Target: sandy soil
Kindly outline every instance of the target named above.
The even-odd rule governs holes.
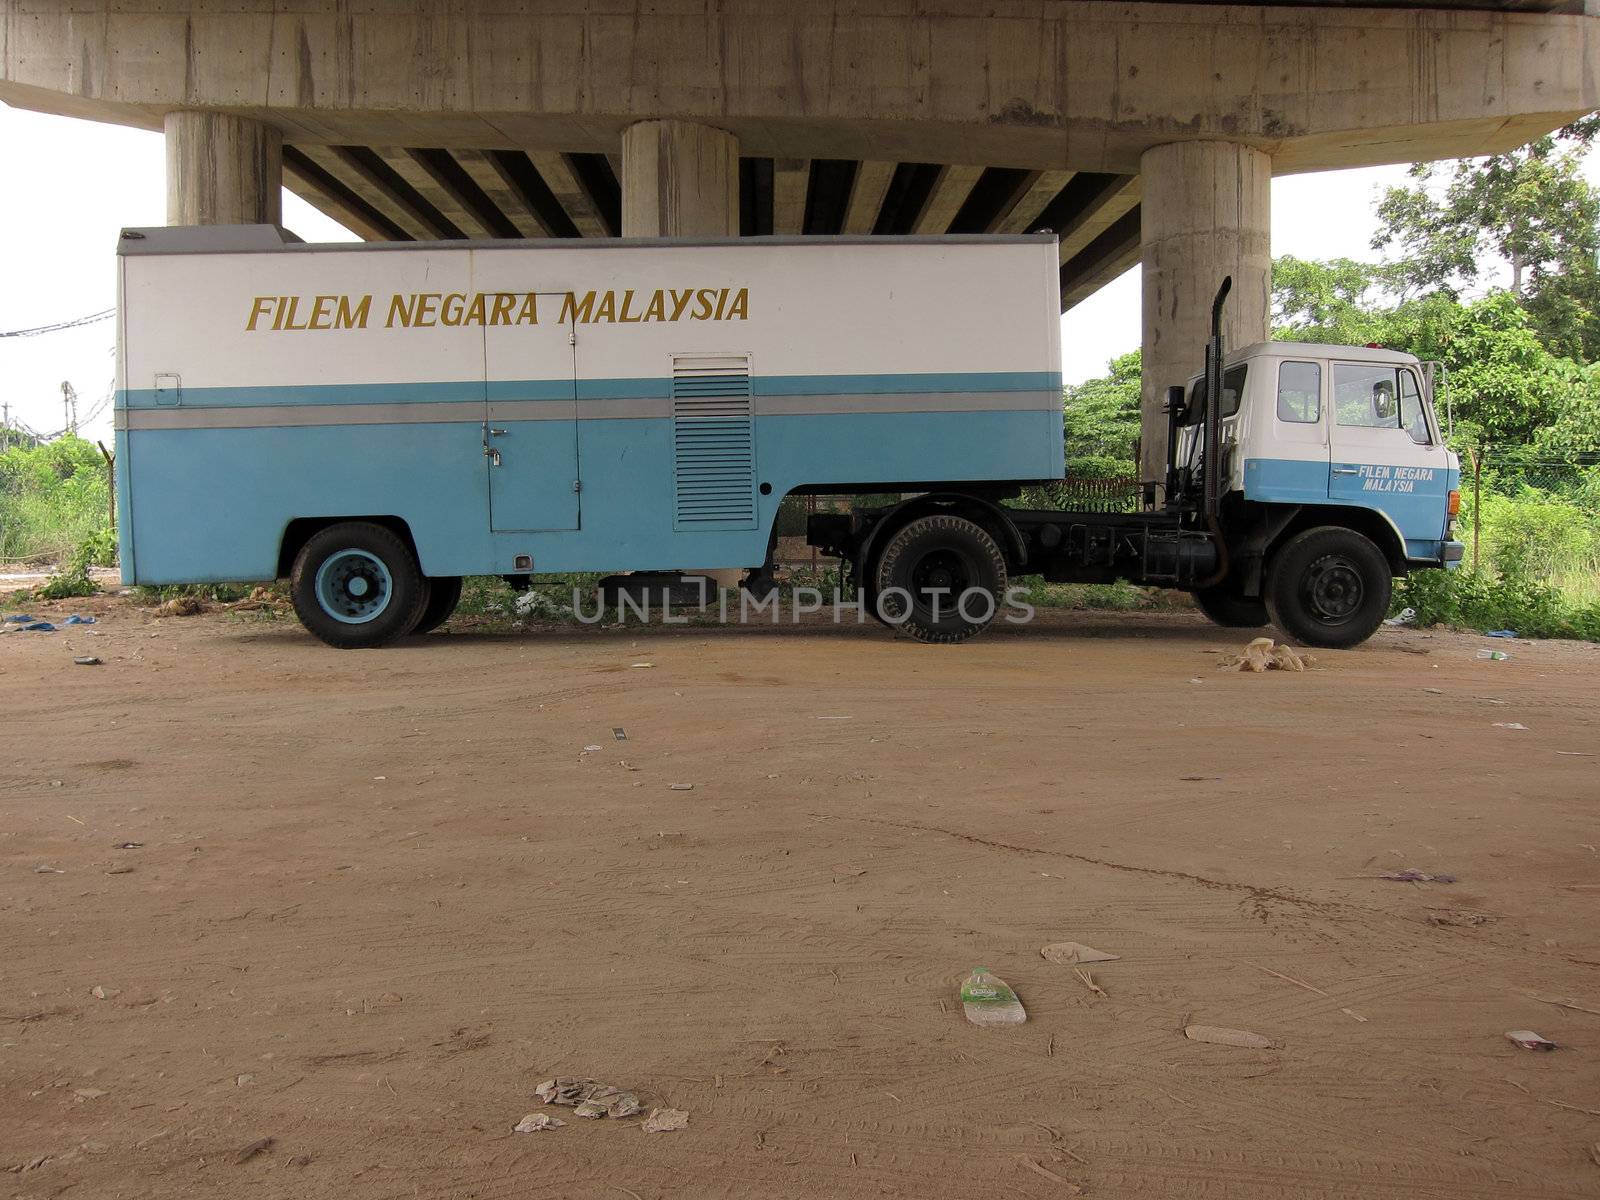
[[[1242,642],[1185,614],[1056,614],[956,649],[927,648],[866,629],[445,632],[390,651],[338,654],[292,624],[221,614],[159,620],[126,601],[100,600],[94,632],[0,637],[0,947],[0,1170],[0,1193],[32,1197],[967,1197],[1592,1197],[1600,1192],[1600,648],[1391,631],[1304,674],[1221,675],[1215,654]],[[541,1078],[584,1075],[636,1089],[692,1114],[686,1130],[647,1136],[633,1119],[513,1135]],[[1014,984],[1030,1011],[1027,1025],[979,1030],[962,1019],[955,988],[976,963]],[[1038,948],[1073,939],[1123,956],[1092,970],[1102,997]],[[1264,1051],[1186,1041],[1186,1021],[1256,1031],[1278,1043]],[[1503,1034],[1527,1027],[1564,1045],[1553,1054],[1518,1050]],[[1401,867],[1457,876],[1451,885],[1374,880]],[[1490,643],[1512,651],[1510,662],[1474,659]]]

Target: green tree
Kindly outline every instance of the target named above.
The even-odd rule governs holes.
[[[1106,479],[1128,478],[1137,474],[1135,449],[1140,431],[1141,353],[1136,349],[1109,362],[1107,375],[1064,389],[1064,430],[1066,457],[1070,472],[1075,478]]]
[[[1385,279],[1382,267],[1345,258],[1320,261],[1284,256],[1274,260],[1272,271],[1274,339],[1339,344],[1363,344],[1374,339],[1383,319],[1381,296]]]
[[[1485,158],[1457,160],[1452,166],[1424,163],[1411,167],[1412,186],[1389,188],[1377,208],[1382,225],[1372,242],[1374,249],[1397,251],[1398,259],[1388,268],[1390,281],[1409,297],[1438,292],[1455,299],[1480,281],[1496,256],[1510,267],[1511,293],[1527,309],[1538,337],[1556,354],[1591,361],[1600,356],[1600,271],[1595,260],[1600,247],[1600,191],[1581,175],[1582,160],[1600,129],[1600,115],[1593,115],[1514,151]]]
[[[1446,364],[1458,445],[1539,445],[1553,457],[1600,449],[1600,370],[1553,353],[1539,335],[1535,319],[1510,292],[1498,291],[1466,305],[1442,290],[1413,299],[1397,299],[1388,287],[1384,268],[1343,260],[1321,262],[1284,258],[1274,262],[1275,336],[1284,339],[1336,344],[1380,344]]]

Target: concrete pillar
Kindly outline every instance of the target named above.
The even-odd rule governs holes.
[[[622,234],[626,237],[738,237],[740,220],[739,191],[739,145],[736,136],[710,126],[677,120],[652,120],[633,124],[624,131],[622,153]]]
[[[276,128],[257,121],[209,111],[172,111],[165,116],[168,225],[281,224],[282,168],[282,136]]]
[[[1148,481],[1164,479],[1167,420],[1162,410],[1168,385],[1185,383],[1203,368],[1212,299],[1224,276],[1233,275],[1233,287],[1225,311],[1223,329],[1229,351],[1267,338],[1271,271],[1270,230],[1271,159],[1265,153],[1233,142],[1188,141],[1157,146],[1143,152],[1141,229],[1143,306],[1141,424],[1141,479]]]

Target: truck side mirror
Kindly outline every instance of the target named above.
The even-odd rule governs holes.
[[[1180,385],[1171,385],[1167,390],[1166,410],[1175,417],[1178,422],[1182,423],[1187,415],[1186,393],[1184,387]]]

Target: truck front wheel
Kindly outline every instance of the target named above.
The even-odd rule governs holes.
[[[1348,649],[1366,640],[1380,626],[1390,604],[1393,583],[1391,565],[1375,544],[1359,533],[1341,527],[1317,527],[1295,535],[1275,553],[1270,566],[1264,597],[1275,626],[1307,646]]]
[[[1244,596],[1229,586],[1222,586],[1200,589],[1192,593],[1196,605],[1213,623],[1226,628],[1259,628],[1268,624],[1270,619],[1265,602],[1261,599]]]
[[[874,610],[887,624],[903,628],[922,642],[948,644],[962,642],[982,631],[992,621],[1007,585],[1005,558],[992,537],[977,523],[952,515],[932,515],[913,520],[891,536],[876,560],[870,597]]]
[[[431,592],[410,547],[390,529],[368,522],[345,522],[328,527],[312,536],[298,555],[291,578],[291,594],[298,617],[310,633],[340,650],[382,646],[410,633],[418,624]]]

